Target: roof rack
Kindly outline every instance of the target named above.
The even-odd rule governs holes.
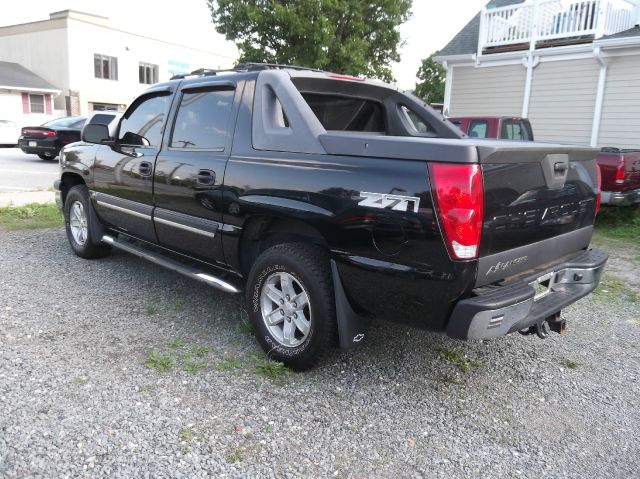
[[[258,71],[272,69],[289,69],[303,71],[307,71],[322,72],[323,70],[307,67],[279,64],[250,62],[247,62],[236,65],[235,67],[228,69],[214,69],[200,68],[189,73],[173,75],[170,80],[184,79],[184,78],[192,76],[213,76],[222,72],[241,72]]]

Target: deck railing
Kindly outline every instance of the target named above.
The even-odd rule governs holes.
[[[535,49],[537,42],[592,36],[596,38],[620,32],[633,27],[637,20],[638,10],[635,0],[528,0],[523,3],[496,8],[486,8],[481,12],[478,54],[490,48],[513,45],[526,44],[528,48]]]

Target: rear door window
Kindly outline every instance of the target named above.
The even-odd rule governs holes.
[[[170,144],[171,148],[216,150],[223,151],[227,141],[228,133],[228,124],[233,104],[235,89],[230,86],[222,86],[190,90],[184,92],[177,112]]]
[[[303,93],[302,95],[320,122],[326,130],[331,131],[370,132],[382,134],[386,133],[386,124],[383,104],[377,101],[365,98],[342,96],[329,94]]]
[[[474,138],[487,138],[488,128],[488,122],[485,120],[471,120],[469,128],[468,136]]]
[[[501,139],[506,139],[520,141],[531,141],[533,140],[529,123],[525,120],[507,119],[502,121],[501,134]]]

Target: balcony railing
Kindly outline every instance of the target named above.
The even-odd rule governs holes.
[[[528,0],[523,3],[496,8],[486,8],[481,12],[478,54],[494,48],[521,45],[525,48],[534,49],[539,42],[577,38],[577,37],[596,38],[616,33],[632,28],[638,19],[638,9],[635,1],[627,0]]]

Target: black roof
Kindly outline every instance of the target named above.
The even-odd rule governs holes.
[[[477,52],[479,34],[480,12],[478,12],[464,28],[438,53],[438,56],[446,56],[472,54]],[[487,7],[492,7],[496,8],[516,4],[523,3],[525,0],[492,0],[487,3]]]
[[[23,89],[27,90],[31,89],[44,90],[61,90],[18,63],[0,61],[0,86],[5,87],[11,87],[17,89]]]

